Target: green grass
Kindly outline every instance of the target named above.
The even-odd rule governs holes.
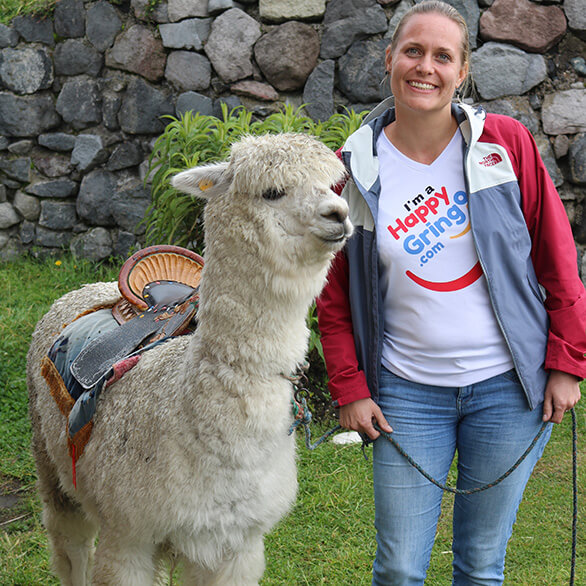
[[[34,466],[28,449],[30,432],[26,410],[25,357],[33,326],[55,298],[85,282],[115,279],[117,269],[103,265],[98,266],[64,256],[58,266],[55,259],[42,261],[26,259],[0,266],[0,494],[5,498],[20,498],[18,504],[10,509],[0,509],[0,586],[41,586],[58,584],[49,571],[46,535],[40,523],[40,506],[34,490]],[[330,443],[308,453],[300,441],[299,458],[299,494],[295,508],[266,539],[267,567],[261,586],[306,585],[361,586],[370,584],[370,568],[374,551],[374,539],[371,464],[365,461],[358,446],[341,447]],[[552,438],[529,484],[518,517],[507,558],[506,584],[514,586],[557,586],[568,584],[570,568],[571,514],[571,421],[568,415],[563,424],[555,428]],[[446,495],[427,583],[436,586],[449,585],[451,571],[450,536],[452,496]],[[576,584],[586,584],[586,530],[583,523],[579,527],[578,556]],[[584,438],[586,429],[586,409],[584,402],[577,407],[580,439]],[[580,480],[579,489],[581,501],[584,495],[584,481]],[[583,449],[578,459],[584,465]]]
[[[14,17],[23,15],[36,13],[42,16],[51,12],[57,0],[3,0],[0,4],[0,23],[7,25],[12,21]]]

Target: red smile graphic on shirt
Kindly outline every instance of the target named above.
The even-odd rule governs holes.
[[[480,262],[477,262],[465,275],[453,280],[445,282],[436,282],[424,280],[408,270],[406,272],[407,276],[419,285],[427,289],[440,292],[456,291],[467,287],[480,278],[483,274]]]

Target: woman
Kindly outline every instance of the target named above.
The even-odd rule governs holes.
[[[579,380],[586,375],[586,294],[578,276],[575,247],[565,211],[529,132],[519,122],[451,101],[469,74],[468,28],[458,12],[443,2],[430,1],[415,5],[400,22],[385,56],[395,107],[383,102],[340,151],[351,177],[341,194],[349,203],[356,233],[334,263],[328,284],[317,304],[332,397],[343,427],[360,432],[375,440],[380,436],[374,424],[393,434],[400,445],[434,477],[445,482],[456,449],[458,453],[458,488],[472,488],[496,479],[520,457],[545,421],[559,423],[580,398]],[[377,540],[373,585],[424,584],[443,494],[407,463],[390,442],[382,438],[374,442],[373,458]],[[502,483],[486,491],[454,498],[453,584],[502,584],[506,547],[525,485],[551,433],[551,425],[522,465]]]

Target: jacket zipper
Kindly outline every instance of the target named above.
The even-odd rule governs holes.
[[[470,146],[467,142],[464,158],[464,176],[465,184],[468,195],[468,209],[471,228],[472,239],[477,256],[487,283],[487,288],[492,309],[512,359],[526,398],[531,410],[535,407],[528,392],[524,379],[518,367],[518,361],[511,345],[500,315],[493,298],[491,283],[487,273],[485,265],[477,244],[472,217],[471,193],[468,174],[468,169]],[[471,129],[470,136],[470,144],[473,140]]]

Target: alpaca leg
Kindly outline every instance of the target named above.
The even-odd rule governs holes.
[[[72,507],[67,511],[64,507],[60,510],[45,506],[43,513],[43,520],[47,530],[52,553],[52,564],[55,572],[64,586],[89,586],[90,582],[91,568],[93,562],[94,542],[96,534],[96,526],[87,520],[79,508]]]
[[[265,568],[263,539],[261,537],[248,544],[248,548],[237,553],[231,558],[223,562],[213,571],[207,568],[189,562],[185,563],[184,582],[185,586],[257,586]]]
[[[55,572],[64,586],[84,586],[89,585],[97,526],[86,517],[79,504],[75,502],[62,491],[55,469],[43,446],[39,442],[38,438],[33,438],[33,449],[36,459],[38,479],[37,485],[43,506],[43,522],[47,530],[52,553],[52,564]]]
[[[95,556],[95,562],[92,582],[92,586],[151,586],[155,581],[157,549],[154,544],[129,541],[128,535],[119,535],[122,526],[105,531],[102,528]]]

